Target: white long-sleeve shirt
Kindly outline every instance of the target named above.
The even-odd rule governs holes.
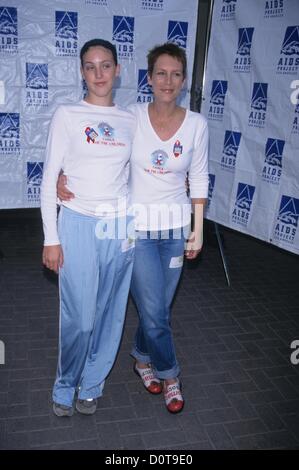
[[[56,182],[61,168],[67,177],[67,188],[75,194],[75,198],[69,201],[63,201],[62,204],[73,210],[86,215],[97,216],[115,217],[123,214],[126,208],[127,190],[127,173],[125,169],[131,154],[131,147],[136,125],[134,114],[116,105],[109,107],[93,105],[82,100],[78,104],[62,105],[56,111],[52,119],[49,132],[41,192],[41,207],[45,239],[44,245],[55,245],[60,243],[57,230]]]
[[[173,137],[165,141],[161,140],[151,125],[148,112],[148,104],[135,104],[127,108],[135,114],[137,120],[137,124],[130,163],[129,194],[130,203],[133,207],[136,218],[136,229],[141,230],[165,230],[185,226],[190,223],[191,206],[189,198],[186,193],[185,182],[187,171],[189,174],[190,198],[207,198],[208,192],[208,131],[206,119],[200,114],[187,110],[184,121]]]

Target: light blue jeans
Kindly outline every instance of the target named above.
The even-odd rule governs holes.
[[[128,239],[113,239],[109,238],[99,239],[96,235],[97,224],[101,222],[101,227],[105,227],[105,220],[86,216],[62,206],[59,216],[59,233],[65,262],[59,272],[60,310],[59,353],[57,375],[53,390],[53,400],[57,403],[71,407],[76,390],[80,399],[96,398],[102,395],[105,379],[109,373],[114,363],[121,338],[132,271],[134,250],[133,245]],[[109,219],[109,223],[126,226],[132,218]]]
[[[151,363],[156,376],[161,379],[168,379],[177,377],[180,371],[176,356],[172,333],[170,325],[170,308],[181,274],[183,262],[185,239],[183,235],[183,228],[174,230],[153,232],[137,232],[134,263],[131,286],[131,292],[137,307],[139,316],[139,325],[135,337],[135,344],[131,353],[134,358],[143,363]]]

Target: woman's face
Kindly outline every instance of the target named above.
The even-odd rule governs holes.
[[[180,93],[184,83],[183,70],[183,65],[178,59],[167,54],[160,55],[155,63],[153,70],[152,75],[148,77],[148,81],[152,88],[155,99],[155,101],[170,102],[175,101],[177,97]]]
[[[96,46],[89,48],[83,57],[83,66],[81,66],[81,73],[86,83],[88,90],[88,97],[94,104],[107,105],[107,101],[111,100],[114,80],[119,74],[119,65],[115,65],[114,59],[111,51],[101,46]]]

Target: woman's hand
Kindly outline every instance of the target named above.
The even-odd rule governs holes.
[[[194,221],[193,226],[193,230],[190,234],[185,251],[185,256],[187,259],[192,260],[196,258],[200,252],[202,248],[203,242],[203,208],[206,200],[202,198],[192,198],[191,200],[193,208]]]
[[[49,269],[55,271],[57,274],[59,269],[63,266],[63,252],[61,246],[62,245],[54,245],[50,246],[44,246],[42,257],[43,264]]]
[[[202,238],[203,237],[196,237],[196,236],[195,232],[191,232],[188,240],[187,243],[185,251],[185,257],[190,260],[195,259],[201,251],[203,243]]]
[[[57,195],[60,200],[64,201],[68,201],[75,197],[75,195],[66,188],[67,181],[67,177],[63,174],[60,174],[60,175],[57,182]]]

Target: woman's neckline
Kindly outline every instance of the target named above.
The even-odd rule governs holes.
[[[116,104],[114,103],[111,104],[113,105],[103,105],[91,103],[87,101],[84,99],[82,99],[81,102],[82,104],[96,108],[112,109],[116,108]]]
[[[173,139],[176,135],[181,130],[184,125],[188,115],[189,111],[186,107],[185,109],[185,115],[180,125],[169,138],[165,139],[165,140],[161,138],[155,129],[151,121],[149,113],[149,104],[151,103],[147,103],[146,112],[148,121],[151,129],[157,139],[164,143],[169,141]]]

